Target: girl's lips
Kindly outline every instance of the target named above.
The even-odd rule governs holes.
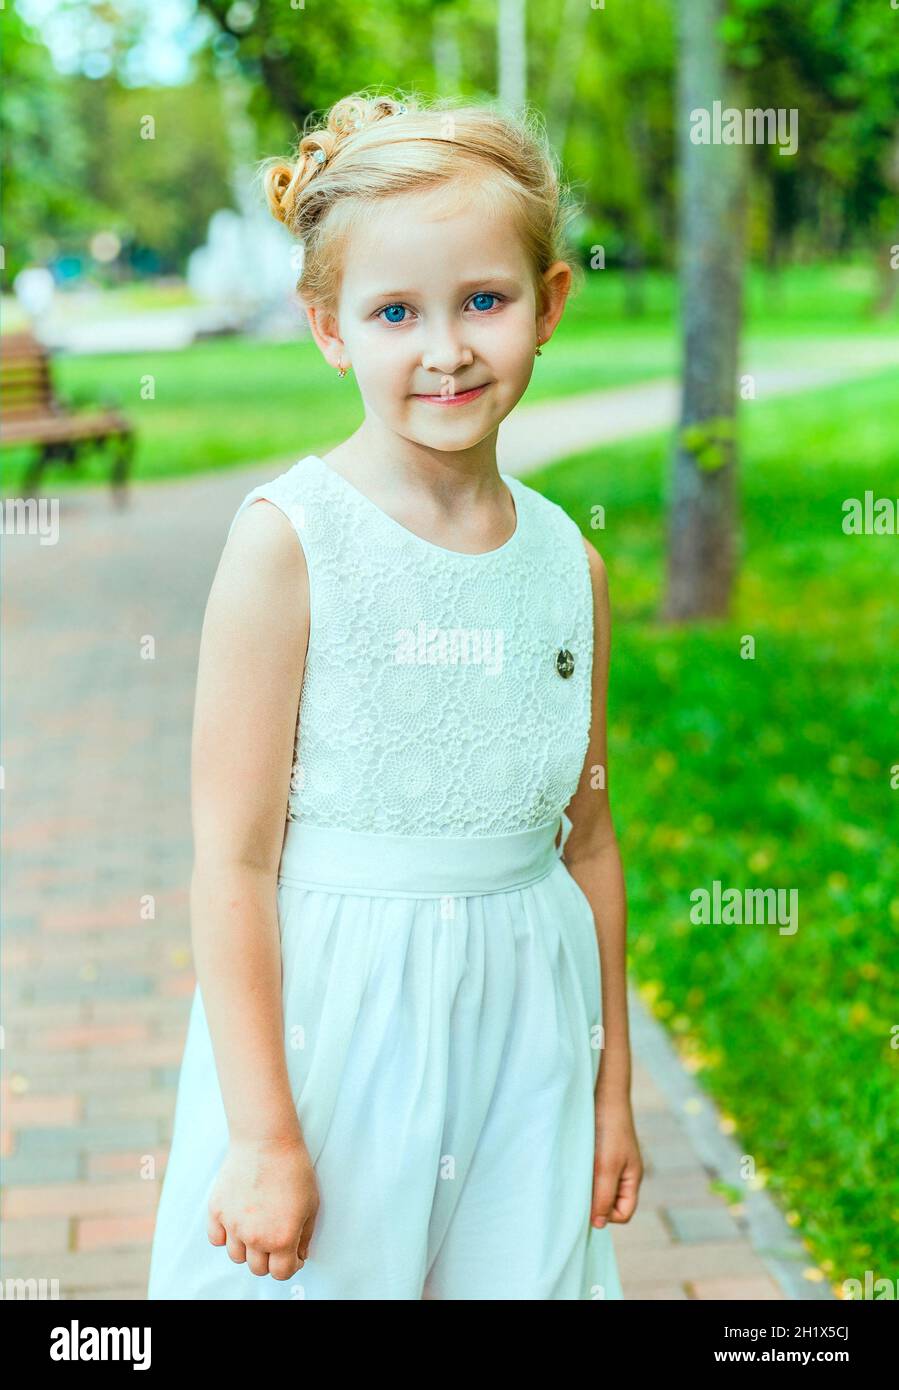
[[[489,383],[485,383],[481,386],[453,394],[441,395],[415,395],[415,399],[439,405],[459,405],[475,399],[481,395]]]

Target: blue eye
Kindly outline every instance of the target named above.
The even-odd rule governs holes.
[[[386,306],[377,312],[377,316],[386,322],[396,325],[403,323],[407,316],[407,307],[399,303],[395,303]],[[501,296],[492,292],[480,292],[472,296],[470,303],[479,313],[490,312],[501,300]]]

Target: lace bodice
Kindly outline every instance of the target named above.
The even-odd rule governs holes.
[[[579,529],[562,509],[513,476],[502,475],[516,502],[517,528],[499,549],[474,555],[444,549],[416,535],[389,516],[323,460],[311,454],[245,496],[233,520],[254,500],[265,497],[288,515],[304,548],[310,583],[310,630],[286,818],[365,832],[445,836],[495,835],[531,829],[558,818],[576,789],[589,742],[593,606],[588,562]]]

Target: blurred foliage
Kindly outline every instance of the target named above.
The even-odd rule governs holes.
[[[89,258],[89,241],[98,231],[113,231],[122,239],[124,252],[151,251],[154,270],[183,271],[186,257],[203,239],[209,217],[218,207],[234,205],[229,180],[230,156],[223,130],[219,86],[212,74],[211,54],[200,54],[191,84],[137,88],[122,85],[114,74],[96,80],[80,75],[61,76],[54,68],[48,50],[15,9],[7,8],[0,19],[4,89],[0,112],[0,138],[2,142],[3,228],[7,275],[11,280],[24,265],[68,254]],[[148,115],[155,121],[155,139],[141,138],[142,123]]]
[[[89,132],[75,119],[71,101],[72,82],[56,73],[46,49],[32,35],[16,11],[7,7],[0,18],[0,58],[3,70],[3,98],[0,104],[0,175],[3,191],[3,239],[8,273],[13,276],[24,263],[50,253],[48,238],[53,228],[69,228],[74,242],[81,244],[99,225],[105,212],[84,184],[82,173],[88,153]]]
[[[799,155],[783,159],[773,146],[754,147],[755,163],[764,175],[771,202],[770,255],[801,236],[803,247],[827,255],[845,253],[858,229],[875,240],[899,235],[899,112],[895,103],[899,86],[899,26],[889,5],[870,4],[870,0],[807,0],[800,6],[789,0],[731,0],[725,29],[733,64],[743,75],[750,106],[796,108],[799,113]]]
[[[229,180],[229,151],[224,133],[219,89],[210,74],[207,56],[191,85],[179,87],[124,88],[111,77],[98,80],[80,79],[72,84],[72,115],[79,128],[93,132],[83,167],[84,184],[106,212],[103,225],[116,231],[124,242],[151,249],[160,257],[162,271],[182,270],[186,255],[204,239],[208,220],[219,207],[234,205]],[[153,138],[143,138],[142,131],[152,129]]]
[[[43,45],[8,5],[2,23],[5,98],[2,115],[7,260],[11,271],[56,249],[80,251],[94,230],[112,227],[126,242],[153,248],[163,269],[183,271],[187,253],[202,240],[210,212],[233,203],[229,177],[237,160],[221,101],[221,83],[238,70],[249,85],[255,159],[287,150],[310,113],[321,115],[341,96],[360,89],[494,97],[497,71],[497,0],[332,0],[325,6],[277,0],[197,0],[210,34],[193,59],[192,81],[180,87],[129,88],[123,79],[128,53],[140,44],[140,7],[120,0],[64,0],[73,13],[83,12],[84,44],[98,22],[114,33],[112,72],[102,78],[58,76]],[[899,25],[888,3],[855,0],[730,0],[725,35],[749,105],[799,110],[799,154],[782,158],[774,146],[754,146],[749,251],[773,265],[784,259],[842,255],[861,248],[873,250],[888,282],[885,247],[899,240]],[[528,102],[542,116],[584,212],[573,231],[583,259],[599,244],[610,267],[675,264],[674,0],[608,0],[603,10],[579,0],[543,5],[527,4]],[[140,140],[139,120],[148,113],[157,118],[157,140]],[[630,310],[643,308],[635,293]]]
[[[844,253],[855,244],[881,241],[894,233],[899,172],[899,123],[894,102],[899,85],[899,28],[888,6],[857,0],[731,0],[726,32],[732,63],[742,76],[746,105],[799,110],[800,154],[783,158],[773,146],[754,147],[754,249],[773,261],[792,251]],[[528,99],[542,114],[585,204],[580,236],[582,254],[599,241],[610,264],[673,264],[674,68],[673,0],[630,0],[594,10],[583,0],[562,0],[554,6],[528,4]],[[236,56],[255,85],[257,110],[275,105],[299,130],[309,111],[321,111],[347,92],[375,85],[390,92],[396,83],[442,93],[454,89],[453,73],[461,72],[464,92],[476,99],[494,94],[496,65],[495,4],[480,0],[380,0],[376,7],[353,0],[331,0],[326,12],[298,9],[262,0],[199,0],[234,42]],[[455,67],[439,60],[448,43],[457,57]]]

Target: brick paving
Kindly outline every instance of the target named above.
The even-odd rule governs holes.
[[[188,911],[190,869],[189,752],[196,658],[206,598],[231,517],[246,491],[290,465],[288,461],[136,489],[129,510],[114,513],[106,488],[61,493],[58,543],[42,546],[37,535],[4,534],[2,563],[5,637],[0,687],[5,714],[3,934],[2,1277],[56,1280],[60,1298],[144,1298],[154,1214],[170,1136],[176,1084],[193,986]],[[829,1289],[804,1278],[804,1253],[764,1194],[754,1194],[734,1213],[709,1187],[713,1177],[740,1186],[735,1159],[710,1107],[632,992],[636,1115],[647,1170],[638,1214],[628,1226],[613,1228],[626,1299],[771,1299],[831,1297]]]

